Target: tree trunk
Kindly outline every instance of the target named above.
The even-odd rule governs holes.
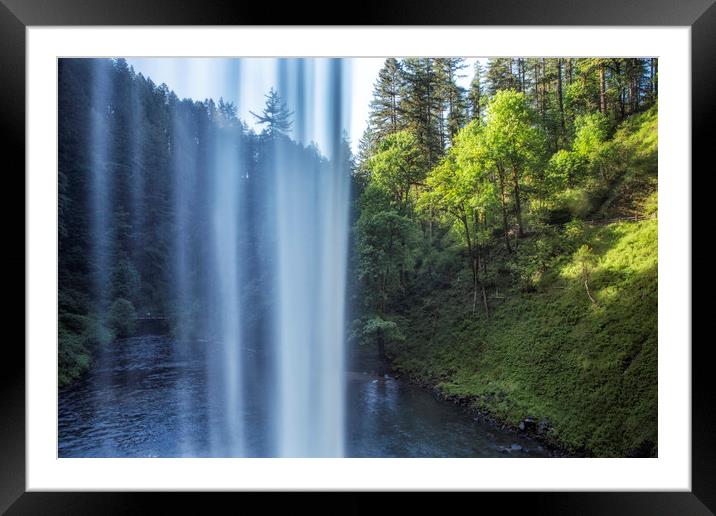
[[[592,303],[592,304],[596,304],[596,302],[592,296],[590,292],[588,284],[588,280],[585,279],[584,283],[586,292],[588,296]]]
[[[380,289],[380,298],[378,303],[379,307],[379,313],[383,313],[385,306],[385,301],[384,303],[385,295],[385,282],[384,278],[381,278]]]
[[[520,238],[524,236],[524,231],[522,219],[521,208],[521,196],[519,182],[519,175],[517,171],[517,168],[513,166],[512,168],[513,172],[513,183],[515,203],[515,213],[518,225],[518,235]]]
[[[512,253],[512,248],[509,241],[508,224],[505,190],[504,172],[500,166],[498,166],[498,174],[500,189],[500,196],[502,213],[503,223],[503,228],[504,238],[506,246],[508,252]]]
[[[600,92],[599,90],[600,100],[600,112],[606,115],[606,91],[605,68],[604,63],[600,61],[599,68],[599,84]]]
[[[397,132],[397,101],[396,96],[394,93],[391,97],[391,128],[393,133]]]
[[[476,260],[475,267],[476,275],[475,294],[475,298],[477,294],[477,284],[479,283],[481,287],[483,302],[485,310],[486,318],[489,319],[489,309],[485,292],[484,281],[479,281],[479,277],[482,259],[481,258],[481,248],[478,239],[478,229],[479,217],[476,209],[473,209],[473,213],[475,238],[475,245],[474,243]],[[476,298],[474,302],[476,303]]]
[[[540,103],[540,85],[539,64],[539,60],[535,59],[534,62],[533,74],[534,78],[534,105],[536,110],[539,109]]]
[[[546,59],[542,57],[541,76],[541,86],[542,84],[541,93],[541,100],[540,107],[542,122],[543,127],[547,127],[546,120],[546,106],[547,94],[546,71]]]
[[[604,164],[600,164],[599,166],[599,170],[602,178],[604,182],[606,188],[608,189],[610,185],[609,184],[609,180],[606,174],[606,172]]]
[[[634,72],[634,76],[631,82],[631,93],[633,104],[632,112],[635,113],[639,111],[639,89],[638,80],[636,76],[638,69],[635,68]]]
[[[558,79],[558,95],[560,114],[560,120],[561,132],[564,136],[565,128],[565,123],[564,110],[563,99],[562,76],[562,60],[563,59],[559,58],[557,63]]]
[[[478,286],[477,267],[477,261],[474,257],[472,261],[473,285],[473,304],[472,311],[475,315],[476,310]]]
[[[473,283],[473,306],[472,310],[474,315],[476,310],[477,290],[477,286],[478,282],[477,277],[478,272],[476,267],[477,263],[475,258],[475,254],[472,239],[470,235],[469,225],[465,211],[464,206],[461,209],[461,219],[465,233],[470,261]]]
[[[486,294],[484,283],[482,283],[481,286],[481,290],[483,302],[486,314],[486,318],[489,320],[490,316],[489,307],[487,299]]]
[[[623,120],[625,118],[624,99],[624,89],[623,84],[620,79],[619,84],[619,112],[620,120]],[[618,78],[622,76],[621,64],[622,64],[620,59],[612,59],[615,71],[615,74]]]

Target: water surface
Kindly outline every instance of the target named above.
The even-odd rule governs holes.
[[[59,457],[205,457],[226,456],[217,444],[229,438],[217,434],[224,426],[221,402],[212,402],[210,376],[207,372],[207,353],[216,352],[208,342],[197,342],[181,344],[162,336],[144,336],[117,341],[98,357],[96,365],[84,378],[59,393]],[[363,356],[349,361],[350,370],[346,374],[346,456],[351,457],[547,457],[550,453],[533,440],[504,431],[486,423],[477,422],[458,406],[436,398],[428,392],[404,380],[394,377],[380,361]],[[268,456],[272,438],[265,422],[270,409],[264,400],[248,398],[243,405],[245,447],[247,456]]]

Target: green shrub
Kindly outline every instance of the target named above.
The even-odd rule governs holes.
[[[67,385],[80,376],[88,369],[91,364],[93,353],[98,347],[107,345],[114,337],[112,333],[93,316],[81,315],[73,313],[60,312],[58,318],[59,323],[58,332],[58,383],[60,387]]]
[[[79,376],[86,368],[89,364],[89,351],[83,344],[81,336],[67,331],[60,326],[58,337],[58,380],[60,386],[66,385]]]
[[[582,179],[586,170],[587,164],[586,158],[581,154],[564,150],[560,150],[552,155],[548,163],[545,176],[545,179],[552,191],[557,192],[567,187],[572,187]]]

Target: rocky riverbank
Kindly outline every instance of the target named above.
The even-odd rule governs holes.
[[[477,424],[486,424],[492,426],[501,432],[507,432],[523,438],[527,438],[533,440],[553,457],[583,457],[588,456],[587,450],[571,451],[562,443],[550,436],[555,431],[548,419],[529,416],[524,418],[517,426],[499,418],[488,410],[481,408],[474,398],[467,396],[454,395],[444,392],[439,386],[416,377],[404,374],[388,360],[391,373],[397,377],[416,385],[432,394],[437,399],[455,404],[471,416]],[[521,452],[523,448],[520,444],[512,444],[508,447],[504,447],[504,453],[508,454]]]

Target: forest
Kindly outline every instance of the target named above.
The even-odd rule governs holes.
[[[530,435],[569,454],[584,456],[657,456],[657,147],[658,61],[653,58],[493,58],[476,61],[474,68],[459,58],[388,58],[376,79],[368,124],[354,157],[345,137],[335,140],[330,161],[316,147],[291,140],[292,113],[275,90],[268,92],[263,113],[253,114],[262,130],[252,130],[229,101],[179,99],[171,89],[135,72],[124,59],[59,60],[59,337],[58,376],[61,389],[73,385],[97,364],[103,349],[135,334],[142,317],[162,319],[178,341],[209,341],[221,311],[212,292],[221,290],[226,277],[217,276],[210,247],[223,245],[222,235],[235,237],[237,247],[224,256],[243,259],[233,282],[241,285],[239,305],[252,307],[243,317],[240,332],[249,342],[269,341],[277,330],[272,326],[279,261],[275,214],[269,208],[282,200],[272,188],[283,163],[312,172],[290,180],[311,183],[315,195],[327,174],[347,169],[351,185],[347,282],[346,342],[351,352],[375,354],[397,374],[458,405],[481,420]],[[230,184],[241,201],[231,213],[238,222],[215,234],[216,200],[223,186],[211,173],[223,151],[239,162],[243,174]],[[248,377],[276,377],[268,349],[252,354],[242,366]],[[307,215],[319,232],[326,227],[319,208]],[[258,398],[270,395],[249,381]],[[102,76],[101,96],[90,87]],[[468,89],[459,85],[465,75],[472,78]]]
[[[351,341],[375,347],[397,370],[479,415],[510,427],[527,428],[577,454],[608,456],[652,456],[657,454],[657,127],[658,72],[656,59],[495,58],[466,71],[464,59],[387,59],[375,84],[369,126],[362,137],[355,170],[359,212],[354,228],[356,245],[353,266],[360,285],[354,302],[360,313],[351,326]],[[457,85],[456,77],[470,72],[473,78],[467,91]]]

